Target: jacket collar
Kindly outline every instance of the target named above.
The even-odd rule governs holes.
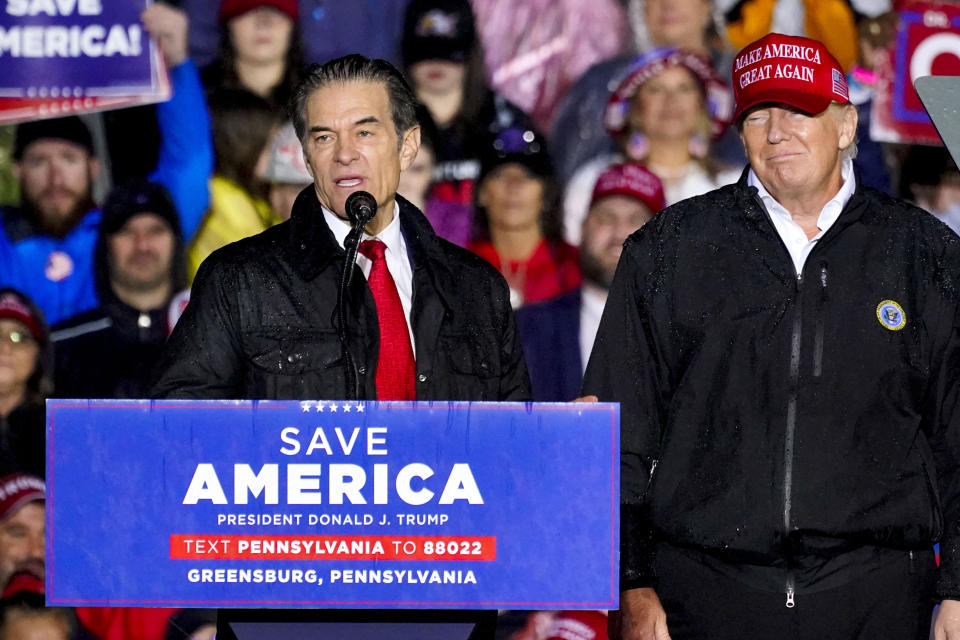
[[[756,188],[748,185],[748,177],[751,167],[748,163],[744,168],[739,179],[736,184],[739,209],[744,212],[748,219],[758,222],[768,217],[768,213],[763,205]],[[863,212],[867,201],[864,184],[855,165],[854,167],[855,191],[844,207],[838,219],[831,228],[831,232],[835,228],[839,229],[845,227],[859,219]]]

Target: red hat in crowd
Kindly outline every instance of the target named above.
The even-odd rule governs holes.
[[[709,60],[697,54],[677,48],[656,48],[643,53],[634,60],[627,75],[621,82],[608,101],[604,116],[604,124],[609,134],[615,137],[626,131],[631,103],[639,88],[650,79],[671,67],[682,66],[689,70],[703,87],[707,111],[710,117],[711,134],[715,139],[721,135],[732,120],[733,97],[729,88],[719,77]]]
[[[844,103],[849,102],[848,87],[843,69],[821,42],[808,38],[771,33],[742,49],[735,58],[732,77],[736,101],[736,110],[734,120],[739,120],[746,110],[763,103],[778,103],[788,105],[808,114],[815,115],[825,111],[833,101]]]
[[[547,640],[607,640],[607,617],[603,612],[588,610],[583,611],[563,611],[558,613],[551,623],[547,635]]]
[[[13,515],[24,505],[30,502],[45,500],[45,488],[44,481],[37,477],[23,473],[15,473],[0,478],[0,521],[4,520]]]
[[[599,176],[595,185],[591,199],[591,206],[600,199],[613,195],[620,195],[633,198],[641,202],[651,211],[655,213],[665,207],[665,199],[662,184],[659,178],[642,165],[631,163],[612,165]]]
[[[34,315],[29,306],[24,299],[13,292],[8,290],[0,296],[0,319],[4,318],[8,318],[16,320],[26,326],[36,340],[44,342],[44,334],[41,328],[41,324]]]
[[[5,586],[0,594],[0,599],[7,600],[18,596],[31,595],[38,595],[42,596],[45,592],[45,585],[44,580],[27,571],[19,571],[13,574],[13,575]]]
[[[268,7],[273,8],[285,14],[293,21],[297,21],[299,17],[299,8],[297,0],[222,0],[219,10],[219,17],[220,21],[226,21],[260,7]]]

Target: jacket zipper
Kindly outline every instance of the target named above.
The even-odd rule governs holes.
[[[824,305],[827,299],[827,292],[828,274],[826,262],[821,262],[820,269],[821,307],[818,311],[817,318],[814,348],[814,364],[813,377],[820,377],[822,372],[824,333]]]
[[[802,298],[803,276],[801,272],[796,279],[797,303],[792,330],[789,381],[790,392],[788,399],[784,448],[784,495],[783,526],[785,544],[788,543],[791,527],[793,456],[796,422],[798,386],[800,364],[802,329]],[[795,586],[793,572],[788,569],[785,587],[787,608],[794,608]]]

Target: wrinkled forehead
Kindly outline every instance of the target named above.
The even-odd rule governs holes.
[[[349,122],[356,118],[373,117],[392,125],[390,95],[385,83],[377,81],[356,80],[340,81],[335,80],[316,87],[306,99],[306,111],[307,127],[328,126],[345,119]]]

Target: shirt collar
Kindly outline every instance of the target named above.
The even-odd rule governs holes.
[[[844,158],[841,165],[841,174],[843,181],[841,187],[835,196],[825,204],[818,218],[818,228],[824,231],[830,227],[836,221],[843,209],[854,193],[856,186],[852,159]],[[761,199],[770,215],[788,216],[792,221],[790,214],[766,189],[751,167],[748,172],[747,184],[756,188]]]
[[[388,250],[399,251],[403,245],[399,216],[399,204],[395,202],[393,220],[375,236],[371,236],[364,232],[361,241],[373,238],[380,240],[386,245]],[[321,205],[325,220],[334,235],[339,246],[344,248],[344,243],[348,234],[352,228],[350,224],[325,207]]]

